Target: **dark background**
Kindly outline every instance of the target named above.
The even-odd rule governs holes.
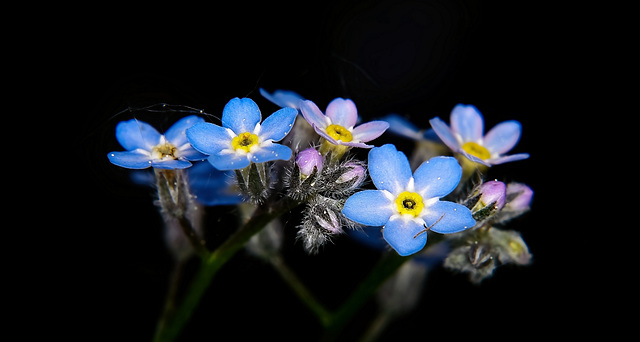
[[[323,109],[335,97],[353,98],[363,119],[370,120],[392,112],[404,115],[421,128],[428,128],[428,120],[436,115],[446,120],[457,103],[474,104],[484,115],[486,129],[511,118],[523,124],[521,141],[511,153],[530,152],[530,159],[491,168],[490,178],[528,183],[535,192],[532,211],[507,227],[521,232],[534,258],[529,267],[503,267],[478,287],[469,283],[464,275],[453,274],[439,267],[432,271],[416,312],[389,326],[381,340],[415,337],[428,340],[431,336],[500,338],[540,334],[539,323],[553,321],[576,309],[570,286],[562,279],[572,278],[566,228],[557,216],[559,178],[565,172],[553,147],[561,145],[565,122],[571,120],[569,83],[575,82],[573,67],[565,53],[580,29],[563,24],[566,12],[556,6],[534,2],[459,1],[386,1],[362,4],[331,2],[277,6],[267,3],[226,5],[218,8],[106,8],[60,24],[64,28],[51,39],[63,39],[68,48],[51,67],[58,101],[67,103],[70,132],[64,134],[84,161],[77,168],[64,172],[68,183],[73,185],[73,199],[63,204],[68,213],[62,244],[54,245],[64,271],[50,276],[56,304],[46,306],[54,312],[70,306],[73,313],[53,326],[57,334],[79,336],[86,340],[150,340],[162,307],[172,263],[162,241],[160,217],[152,203],[153,189],[131,184],[130,171],[110,165],[105,154],[121,148],[115,140],[114,125],[135,115],[166,130],[181,114],[133,112],[129,110],[159,103],[189,106],[219,117],[225,104],[233,97],[251,97],[260,107],[264,117],[278,108],[258,95],[258,88],[294,90]],[[211,340],[223,336],[244,339],[266,337],[315,340],[322,328],[268,265],[240,251],[220,272],[185,330],[183,341]],[[300,243],[295,243],[295,222],[288,222],[284,255],[308,286],[331,309],[337,308],[377,259],[376,253],[342,236],[317,256],[305,256]],[[223,239],[233,226],[234,207],[209,208],[207,216],[217,230],[212,239]],[[363,308],[343,337],[352,340],[365,328],[376,309],[372,301]],[[409,154],[413,143],[386,134],[375,142],[376,146],[390,141]]]

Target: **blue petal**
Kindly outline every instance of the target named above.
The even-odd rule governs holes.
[[[261,113],[256,103],[249,98],[234,98],[225,105],[221,121],[223,126],[232,130],[238,135],[242,133],[249,132],[253,133],[255,127],[261,120]]]
[[[186,145],[187,147],[183,149],[182,148],[179,152],[180,159],[184,159],[190,161],[203,160],[207,158],[207,155],[204,154],[200,152],[195,149],[190,145]]]
[[[225,170],[230,170],[241,169],[249,166],[250,162],[246,155],[240,155],[233,153],[228,154],[218,155],[212,155],[207,159],[216,169],[224,171]]]
[[[342,212],[347,218],[358,223],[369,226],[382,226],[386,224],[393,212],[390,201],[383,193],[382,191],[376,190],[365,190],[356,193],[347,199]]]
[[[216,169],[208,162],[197,163],[188,170],[190,188],[191,192],[195,197],[198,202],[208,206],[236,204],[242,202],[243,198],[233,186],[233,181],[234,173],[230,171],[220,171]]]
[[[141,149],[149,151],[155,146],[159,144],[161,135],[154,127],[144,122],[134,119],[121,122],[116,126],[116,139],[126,150],[131,151],[137,149]]]
[[[419,252],[425,246],[427,239],[427,234],[425,233],[420,234],[424,229],[423,225],[413,220],[406,220],[402,218],[397,218],[389,221],[383,228],[383,237],[396,252],[402,256],[410,255]]]
[[[297,116],[297,110],[287,107],[275,112],[264,120],[261,126],[260,134],[259,135],[262,140],[272,139],[274,141],[280,141],[290,132]]]
[[[453,134],[450,127],[442,120],[438,116],[429,121],[435,134],[436,134],[439,139],[453,151],[457,151],[460,147],[460,145],[458,141]]]
[[[151,160],[151,166],[155,168],[162,169],[167,169],[172,170],[189,168],[192,164],[189,161],[176,159],[175,160],[171,159],[167,159],[169,160]]]
[[[423,139],[423,134],[418,127],[405,118],[397,114],[391,114],[381,119],[389,123],[389,131],[398,135],[409,138],[413,140],[419,141]]]
[[[518,154],[510,155],[497,158],[493,159],[490,160],[491,165],[496,165],[509,162],[521,160],[529,158],[529,154],[527,153],[520,153]]]
[[[424,198],[443,197],[449,194],[456,188],[460,181],[462,174],[462,169],[455,158],[451,157],[438,156],[422,163],[415,172],[413,176],[416,192]]]
[[[512,120],[503,122],[493,127],[485,136],[483,146],[493,153],[496,153],[501,155],[511,150],[517,143],[521,134],[521,124],[517,121]]]
[[[316,104],[309,100],[299,102],[301,113],[307,122],[318,132],[318,129],[326,129],[327,125],[327,120],[325,116],[317,106]]]
[[[475,223],[470,210],[465,206],[455,203],[447,201],[438,201],[424,210],[422,218],[428,226],[434,225],[430,229],[435,232],[443,234],[448,234],[462,231],[472,227]]]
[[[257,152],[252,153],[251,161],[255,163],[262,163],[274,160],[288,160],[291,158],[292,152],[290,148],[286,146],[278,144],[273,144],[263,147],[261,146]]]
[[[199,117],[195,115],[191,115],[183,118],[179,120],[170,127],[165,133],[165,137],[167,141],[175,146],[179,147],[187,143],[188,143],[186,135],[185,130],[200,122],[204,122],[204,119]]]
[[[484,122],[482,116],[475,106],[469,105],[458,104],[452,110],[450,118],[451,128],[454,133],[459,133],[464,142],[478,142],[482,139],[484,128]]]
[[[112,152],[107,155],[110,162],[118,166],[131,169],[143,169],[147,168],[151,166],[150,160],[151,160],[150,156],[141,149],[133,151],[117,152]]]
[[[371,178],[376,187],[380,190],[385,190],[390,191],[393,195],[397,195],[401,192],[405,190],[412,175],[410,165],[406,156],[401,152],[397,151],[395,146],[391,144],[387,144],[380,147],[372,149],[369,153],[369,162],[368,167]]]
[[[216,154],[224,149],[231,148],[231,143],[232,139],[227,129],[210,123],[201,122],[186,130],[186,135],[192,147],[201,152],[210,155]]]
[[[286,90],[277,90],[272,94],[270,94],[262,88],[259,89],[260,94],[268,100],[277,105],[281,107],[288,107],[296,109],[300,108],[299,107],[299,102],[305,99],[295,92]]]

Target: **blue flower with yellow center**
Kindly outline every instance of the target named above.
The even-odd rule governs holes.
[[[185,130],[205,120],[197,116],[192,115],[180,119],[163,134],[159,133],[155,128],[147,123],[134,119],[120,122],[116,127],[116,140],[127,150],[110,152],[107,156],[111,163],[121,167],[132,169],[144,169],[150,167],[161,169],[185,169],[193,164],[189,161],[203,160],[206,156],[195,150],[189,143],[185,134]]]
[[[484,134],[484,119],[479,110],[473,105],[458,104],[453,109],[450,116],[451,127],[438,117],[431,119],[430,123],[437,136],[454,152],[461,154],[468,160],[488,166],[525,159],[530,155],[526,153],[521,153],[510,155],[504,155],[509,151],[514,148],[519,140],[522,131],[521,124],[517,121],[511,120],[500,123]]]
[[[202,122],[188,129],[186,133],[190,143],[197,150],[209,156],[208,160],[217,170],[226,170],[243,169],[252,163],[262,163],[274,160],[287,160],[291,158],[291,149],[286,146],[274,143],[283,139],[291,130],[297,115],[297,110],[290,108],[283,108],[275,112],[261,123],[261,113],[256,103],[248,98],[234,98],[224,107],[220,126],[210,123]]]
[[[453,191],[461,180],[462,169],[454,157],[435,157],[425,162],[412,174],[407,157],[401,152],[397,151],[394,145],[388,144],[381,147],[372,149],[369,154],[369,174],[377,190],[365,190],[357,193],[348,198],[342,211],[345,216],[353,221],[368,226],[383,226],[383,237],[399,254],[404,256],[413,254],[421,250],[426,244],[428,230],[444,234],[460,232],[473,226],[475,222],[469,209],[462,205],[440,199]]]

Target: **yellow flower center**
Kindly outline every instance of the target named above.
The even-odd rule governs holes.
[[[241,149],[245,151],[249,152],[252,146],[258,144],[258,136],[249,132],[245,132],[233,138],[232,142],[232,146],[234,150]]]
[[[476,143],[472,142],[468,142],[464,144],[463,143],[462,149],[468,153],[483,160],[488,160],[491,156],[491,155],[488,150],[484,147]]]
[[[167,157],[169,157],[172,159],[177,159],[177,155],[176,154],[177,148],[173,145],[169,143],[163,143],[165,144],[160,144],[153,147],[151,153],[153,158],[158,159],[163,159]]]
[[[338,125],[333,124],[328,126],[326,130],[329,136],[330,136],[336,140],[340,140],[343,142],[348,142],[352,141],[353,138],[351,132],[345,128],[339,125]]]
[[[424,206],[422,198],[418,193],[405,191],[400,194],[395,200],[398,210],[400,214],[409,214],[415,217],[419,216]]]

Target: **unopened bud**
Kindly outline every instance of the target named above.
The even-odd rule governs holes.
[[[533,194],[533,190],[525,184],[513,182],[507,185],[506,192],[506,203],[504,207],[496,218],[496,222],[503,223],[511,219],[521,215],[530,210]]]
[[[474,283],[479,283],[484,279],[492,275],[496,267],[507,264],[526,265],[531,262],[532,256],[529,252],[528,247],[518,232],[509,230],[505,231],[494,227],[488,227],[488,229],[478,230],[473,234],[473,239],[460,239],[460,244],[452,250],[445,260],[444,265],[447,268],[455,271],[464,272],[469,274],[469,279]]]
[[[362,185],[366,178],[366,171],[364,162],[357,160],[350,160],[337,165],[333,165],[328,170],[324,172],[324,180],[321,191],[325,196],[337,199],[341,198],[345,198],[349,196],[354,192]]]
[[[532,199],[533,193],[532,189],[525,184],[512,182],[508,184],[506,191],[507,203],[508,207],[512,210],[529,210]]]
[[[485,182],[479,186],[466,202],[467,207],[471,210],[473,216],[476,221],[481,221],[486,219],[498,212],[504,207],[506,198],[506,184],[496,180]]]
[[[323,167],[324,161],[322,155],[314,148],[312,147],[299,152],[296,158],[295,162],[299,168],[301,177],[304,178],[310,176],[313,172],[315,168],[319,174],[321,172]]]
[[[361,162],[353,161],[349,161],[342,166],[346,171],[339,176],[335,182],[339,184],[348,183],[351,188],[355,188],[361,185],[364,180],[366,176],[366,171]]]
[[[342,225],[343,221],[342,215],[339,209],[339,201],[329,198],[323,196],[317,195],[308,202],[307,206],[303,212],[304,216],[296,237],[303,242],[303,246],[306,252],[310,254],[316,254],[325,243],[331,241],[332,236],[343,233]]]

